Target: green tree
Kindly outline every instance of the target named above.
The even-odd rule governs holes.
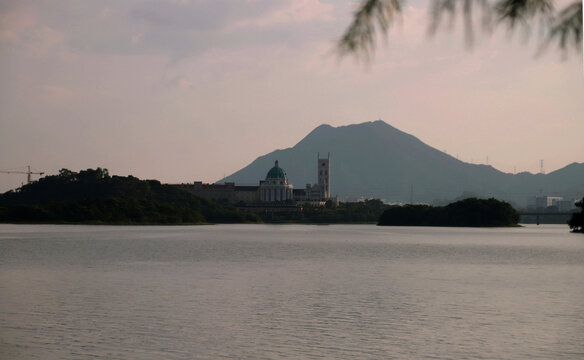
[[[576,0],[559,10],[554,9],[554,0],[433,0],[430,7],[431,19],[428,29],[430,34],[434,33],[442,24],[446,18],[451,21],[459,12],[462,16],[465,30],[465,40],[468,46],[472,45],[474,37],[474,23],[473,16],[480,15],[483,29],[490,32],[494,26],[504,25],[510,28],[537,26],[544,28],[546,34],[541,45],[542,50],[554,41],[564,53],[572,49],[580,50],[582,46],[582,0]],[[338,49],[341,55],[354,54],[369,59],[375,48],[377,31],[385,34],[399,18],[406,0],[361,0],[353,16],[353,20],[338,43]]]

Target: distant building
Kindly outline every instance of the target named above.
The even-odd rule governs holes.
[[[305,189],[294,189],[293,185],[289,183],[286,172],[279,165],[278,159],[275,164],[267,173],[265,179],[259,181],[259,186],[239,186],[232,182],[228,182],[224,184],[205,184],[197,180],[192,184],[179,184],[174,186],[200,197],[215,201],[224,201],[236,204],[246,203],[247,207],[254,207],[267,203],[276,205],[286,203],[288,208],[292,202],[299,204],[324,205],[329,199],[338,204],[338,198],[330,197],[330,185],[331,181],[330,170],[330,152],[326,158],[320,158],[320,154],[317,154],[317,174],[318,184],[306,184]]]
[[[528,204],[528,207],[533,208],[537,210],[542,210],[546,209],[550,207],[555,207],[559,211],[567,211],[575,209],[574,200],[566,200],[562,197],[556,196],[538,196],[531,199]]]

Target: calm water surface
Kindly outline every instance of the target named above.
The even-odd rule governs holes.
[[[567,226],[532,226],[510,229],[393,228],[362,225],[320,226],[231,225],[182,227],[36,226],[0,225],[0,359],[435,359],[584,359],[584,236],[569,233]]]

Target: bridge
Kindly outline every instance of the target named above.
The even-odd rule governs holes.
[[[572,211],[558,211],[554,212],[546,211],[518,211],[519,216],[536,216],[536,224],[539,225],[540,223],[540,217],[547,216],[570,216],[573,214],[579,212],[576,210]]]

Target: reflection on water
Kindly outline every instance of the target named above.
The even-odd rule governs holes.
[[[0,359],[99,359],[238,359],[319,358],[340,359],[369,358],[584,359],[584,236],[568,233],[567,226],[548,226],[505,229],[398,228],[367,226],[235,225],[184,227],[26,226],[0,225]]]

